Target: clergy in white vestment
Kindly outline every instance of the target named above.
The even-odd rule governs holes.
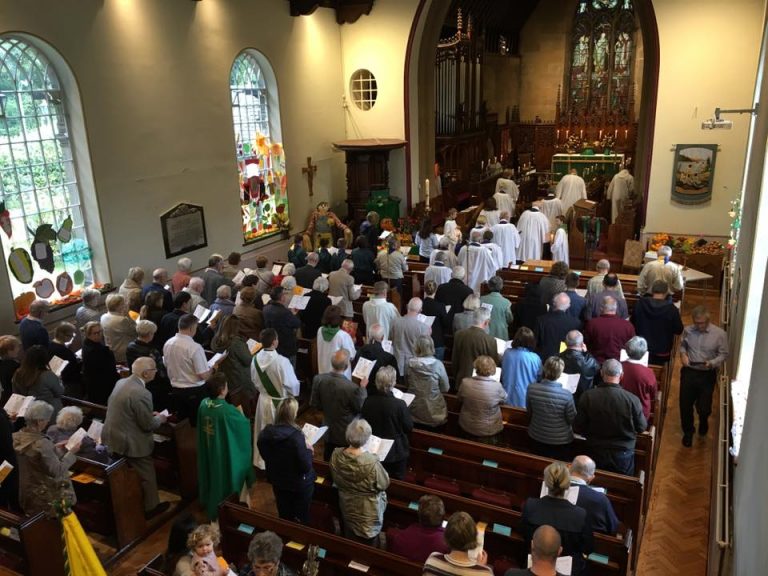
[[[569,208],[579,200],[587,198],[586,185],[584,180],[578,175],[576,170],[572,169],[570,173],[564,176],[558,183],[556,189],[556,196],[561,200],[563,213],[567,214]]]
[[[356,354],[354,343],[349,333],[342,329],[343,320],[341,310],[338,306],[331,305],[327,307],[323,313],[321,325],[316,334],[317,362],[318,374],[328,373],[332,371],[332,357],[339,349],[346,349],[353,359]],[[351,380],[352,368],[348,365],[344,375]]]
[[[501,212],[507,212],[510,218],[514,215],[516,202],[519,196],[519,189],[515,182],[511,179],[499,178],[496,183],[496,189],[493,197],[497,205],[497,209]]]
[[[556,227],[551,245],[552,259],[554,261],[562,261],[569,265],[569,252],[568,237],[563,215],[556,218]]]
[[[485,217],[485,224],[488,228],[499,223],[500,217],[500,212],[497,207],[495,199],[492,196],[484,201],[483,209],[480,213],[480,216]]]
[[[492,228],[493,236],[493,242],[501,247],[503,259],[503,268],[508,267],[510,263],[515,263],[517,256],[517,249],[520,242],[520,235],[515,225],[509,222],[509,213],[502,211],[500,222]]]
[[[441,251],[437,251],[434,262],[427,267],[424,276],[424,286],[430,281],[433,281],[438,287],[442,284],[447,283],[451,278],[452,269],[445,264],[445,253]]]
[[[466,271],[466,283],[475,293],[479,294],[481,285],[496,273],[496,261],[490,251],[481,243],[483,233],[477,230],[472,230],[470,234],[470,243],[462,247],[458,255],[459,265],[463,267]]]
[[[488,229],[483,232],[483,245],[493,254],[496,270],[505,268],[503,253],[500,246],[499,246],[493,242],[493,234],[492,230]]]
[[[523,212],[518,221],[517,227],[520,233],[520,243],[518,247],[517,260],[525,261],[528,260],[540,260],[543,256],[544,243],[548,243],[550,238],[550,228],[549,221],[545,215],[540,211],[538,202],[534,202],[532,208]]]
[[[545,198],[541,203],[541,212],[546,215],[550,222],[550,226],[553,231],[556,227],[556,217],[565,215],[565,211],[563,209],[562,201],[552,193]]]
[[[267,328],[261,331],[260,337],[262,348],[256,355],[251,364],[251,377],[254,384],[259,393],[254,422],[254,449],[253,464],[261,470],[265,470],[265,464],[260,455],[256,441],[261,431],[268,425],[274,423],[276,408],[280,401],[291,396],[297,397],[300,392],[300,385],[293,368],[288,358],[279,354],[276,350],[279,344],[277,332],[271,328]]]
[[[622,203],[634,193],[634,179],[632,175],[627,169],[623,169],[612,178],[606,193],[606,198],[610,199],[612,208],[611,213],[611,222],[615,223],[621,209]]]
[[[456,219],[458,214],[456,208],[449,208],[443,228],[443,236],[448,239],[450,245],[453,246],[461,241],[462,235],[461,231],[456,222]]]

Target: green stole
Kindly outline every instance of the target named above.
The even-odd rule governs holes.
[[[279,403],[283,400],[283,396],[278,391],[268,376],[259,366],[255,356],[253,357],[253,363],[262,384],[272,401],[275,409],[278,407]]]

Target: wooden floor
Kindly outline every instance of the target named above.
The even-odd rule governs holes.
[[[636,576],[704,576],[706,571],[709,524],[710,483],[712,464],[713,436],[717,428],[716,409],[710,419],[710,433],[705,439],[695,434],[693,448],[684,448],[681,443],[678,401],[679,379],[679,363],[676,362],[668,407],[667,418],[659,456],[647,522]],[[129,553],[109,569],[108,574],[116,576],[133,576],[142,566],[156,555],[164,552],[171,524],[171,520],[137,548]],[[252,502],[255,508],[277,514],[270,486],[261,480],[252,491]],[[683,311],[685,324],[690,323],[689,313],[693,306],[705,303],[713,313],[713,320],[717,321],[718,301],[714,298],[704,298],[686,295],[686,302]],[[205,514],[196,502],[187,509],[201,522],[205,521]]]

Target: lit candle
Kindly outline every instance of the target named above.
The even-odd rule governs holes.
[[[580,131],[580,138],[583,139],[583,132],[584,132],[582,128]]]
[[[603,135],[603,131],[602,128],[599,132],[599,138],[597,139],[602,140]]]
[[[560,136],[560,129],[558,129],[557,132],[557,141],[559,144]]]
[[[481,161],[481,173],[484,169],[484,161]]]
[[[619,138],[618,137],[618,129],[615,129],[614,138],[615,139]]]
[[[569,137],[569,129],[566,129],[566,141]]]
[[[625,129],[625,142],[628,138],[628,129]]]
[[[429,183],[429,179],[425,179],[426,200],[426,212],[429,212],[430,206],[430,200]]]

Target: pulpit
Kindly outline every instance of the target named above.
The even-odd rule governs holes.
[[[391,151],[405,146],[406,141],[398,139],[359,139],[334,142],[333,146],[337,149],[345,152],[346,160],[347,196],[348,216],[359,222],[365,219],[372,191],[384,191],[389,189],[389,176],[388,169],[389,155]]]

